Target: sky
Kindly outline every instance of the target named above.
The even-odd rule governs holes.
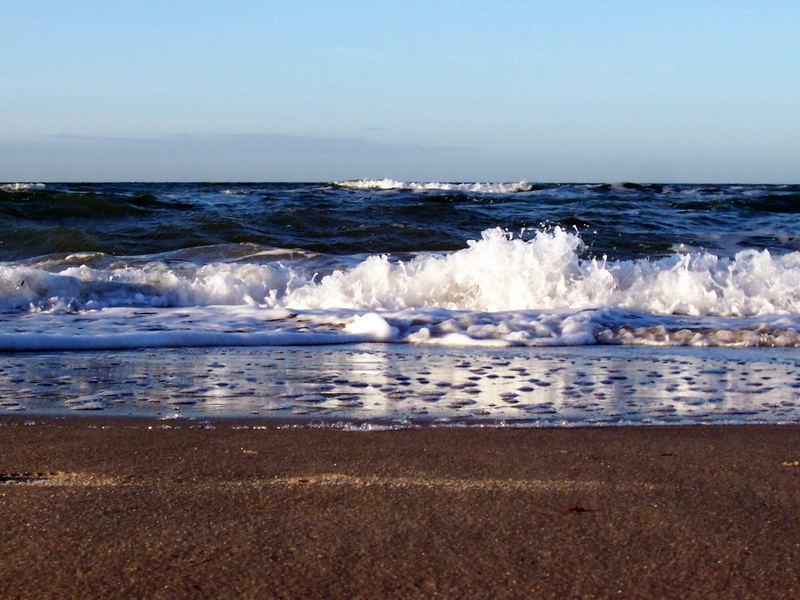
[[[3,40],[0,51],[0,181],[153,180],[323,181],[364,178],[440,181],[610,181],[799,183],[800,167],[800,1],[534,1],[256,1],[0,0]]]

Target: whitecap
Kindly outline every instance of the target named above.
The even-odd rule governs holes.
[[[0,184],[0,190],[8,192],[20,192],[38,190],[42,190],[46,189],[46,185],[42,183],[27,183],[18,182],[14,183],[10,183]]]
[[[535,189],[534,185],[524,181],[510,183],[506,182],[484,183],[479,182],[469,183],[423,182],[407,182],[390,179],[358,179],[360,180],[339,181],[331,183],[336,187],[365,190],[377,190],[446,191],[488,194],[507,194],[531,191]]]

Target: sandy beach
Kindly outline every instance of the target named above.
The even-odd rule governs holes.
[[[513,597],[790,597],[800,593],[800,426],[727,426],[554,429],[429,429],[363,432],[277,428],[262,421],[165,422],[145,419],[2,417],[0,427],[0,597],[58,597]]]

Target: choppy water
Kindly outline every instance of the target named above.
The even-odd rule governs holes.
[[[407,183],[383,180],[309,184],[5,184],[0,187],[0,350],[49,350],[345,343],[383,341],[422,344],[520,346],[618,344],[800,347],[800,186],[471,183]]]

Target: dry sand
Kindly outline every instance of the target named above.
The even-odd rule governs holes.
[[[163,422],[103,418],[37,419],[29,426],[23,417],[0,417],[0,595],[4,597],[420,597],[797,597],[800,593],[800,426],[720,426],[528,430],[478,429],[433,429],[375,432],[262,428],[240,429],[235,422],[217,421],[213,430],[197,427],[163,428]]]

